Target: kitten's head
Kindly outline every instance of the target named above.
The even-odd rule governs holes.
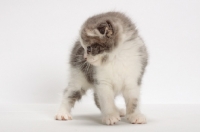
[[[81,44],[84,49],[84,56],[87,61],[93,65],[97,66],[102,64],[103,63],[108,59],[109,55],[109,54],[117,45],[118,34],[117,33],[118,29],[116,25],[108,18],[102,17],[100,15],[98,16],[92,17],[87,20],[82,27],[80,34],[80,38]]]

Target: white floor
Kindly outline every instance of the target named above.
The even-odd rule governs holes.
[[[53,118],[58,106],[59,105],[0,105],[0,132],[47,132],[45,131],[52,132],[80,132],[78,131],[85,132],[101,132],[99,131],[108,132],[113,132],[111,131],[120,132],[126,132],[130,131],[135,132],[200,132],[200,105],[143,105],[142,107],[143,113],[148,117],[148,123],[143,125],[129,124],[124,117],[120,122],[115,125],[111,126],[107,126],[102,124],[99,110],[93,105],[81,105],[80,103],[75,106],[72,113],[73,117],[73,121],[57,121]]]

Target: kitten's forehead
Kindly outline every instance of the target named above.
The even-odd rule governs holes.
[[[95,28],[93,29],[87,29],[86,27],[85,31],[86,35],[92,37],[102,37],[102,36],[99,31]]]
[[[100,34],[96,27],[97,27],[97,24],[86,21],[83,25],[80,33],[81,37],[83,40],[84,41],[88,42],[87,41],[87,39],[93,37],[99,37],[100,35]]]
[[[87,35],[87,33],[84,34],[86,35],[81,35],[81,37],[83,44],[87,45],[91,45],[97,43],[101,45],[105,44],[106,42],[106,40],[98,36],[91,36]]]

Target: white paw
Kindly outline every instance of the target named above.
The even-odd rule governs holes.
[[[121,120],[121,119],[118,113],[114,114],[111,114],[103,116],[102,121],[104,123],[108,125],[112,125],[116,123]]]
[[[68,113],[57,113],[55,117],[56,120],[72,120],[72,116]]]
[[[127,115],[127,119],[130,123],[135,124],[145,124],[146,122],[146,117],[142,114],[129,114],[131,115]]]
[[[118,110],[120,117],[124,117],[126,113],[125,110],[126,109],[118,109]]]

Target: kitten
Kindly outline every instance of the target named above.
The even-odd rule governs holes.
[[[75,44],[71,54],[70,63],[71,74],[68,86],[64,93],[63,101],[57,114],[56,117],[57,120],[71,120],[72,118],[70,112],[76,101],[80,100],[89,88],[93,87],[94,93],[94,99],[97,106],[102,113],[102,122],[108,125],[112,125],[116,123],[120,120],[120,116],[124,116],[125,114],[124,110],[120,110],[115,106],[114,100],[117,95],[122,94],[125,100],[126,104],[126,116],[127,120],[131,123],[141,124],[146,123],[146,119],[144,115],[140,113],[139,107],[140,87],[142,78],[147,64],[148,56],[143,40],[141,39],[135,26],[128,17],[121,13],[117,12],[109,12],[101,14],[89,18],[83,25],[80,31],[80,37]]]

